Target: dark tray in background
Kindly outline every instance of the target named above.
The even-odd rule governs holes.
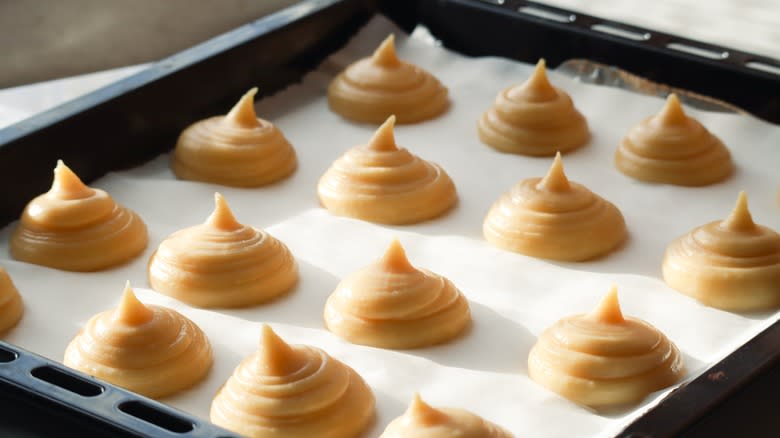
[[[758,64],[780,69],[779,61],[520,0],[385,0],[310,0],[246,25],[162,61],[130,77],[0,131],[0,186],[6,189],[0,200],[0,226],[16,219],[28,200],[49,188],[52,164],[62,158],[87,182],[110,171],[138,165],[172,148],[179,132],[192,121],[220,112],[249,87],[261,83],[261,94],[270,95],[297,81],[343,44],[376,13],[385,14],[408,31],[422,23],[448,48],[470,56],[491,55],[532,62],[544,56],[552,68],[568,59],[582,58],[613,65],[652,80],[727,101],[773,123],[780,123],[780,76],[755,68]],[[0,343],[0,436],[133,436],[228,437],[219,428],[160,404],[80,374],[14,346]],[[715,436],[776,436],[780,421],[770,407],[780,403],[780,323],[776,323],[698,378],[676,390],[623,431],[620,437]],[[715,54],[715,58],[680,51],[680,47],[699,48]]]

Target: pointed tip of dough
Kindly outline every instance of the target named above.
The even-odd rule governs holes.
[[[368,143],[368,148],[377,151],[397,151],[398,147],[395,140],[394,132],[394,128],[396,121],[396,117],[392,114],[375,132]]]
[[[570,183],[566,175],[565,175],[563,163],[560,152],[557,152],[552,164],[548,172],[537,185],[537,188],[541,190],[545,190],[553,192],[562,192],[570,190]]]
[[[245,93],[225,117],[226,120],[243,127],[249,128],[259,126],[260,124],[257,118],[254,107],[254,97],[258,91],[258,87],[254,87]]]
[[[392,67],[400,65],[400,60],[397,56],[395,48],[395,36],[391,32],[373,53],[372,58],[374,63],[386,67]]]
[[[214,196],[215,202],[215,207],[212,213],[207,219],[206,223],[220,230],[227,231],[232,231],[241,228],[242,226],[235,218],[225,199],[218,191]]]
[[[734,208],[728,217],[723,221],[723,225],[728,229],[737,231],[744,230],[751,230],[755,228],[755,225],[748,207],[748,199],[745,191],[741,191],[739,194]]]
[[[288,375],[299,369],[301,365],[301,357],[295,350],[280,337],[275,332],[268,324],[262,324],[261,329],[260,344],[258,354],[258,364],[259,370],[263,375],[278,376]]]
[[[398,239],[394,238],[386,250],[380,262],[385,270],[389,272],[400,273],[417,271],[415,267],[410,262],[403,247]]]
[[[547,76],[546,61],[542,58],[537,63],[532,74],[521,86],[514,89],[519,95],[512,95],[509,97],[518,98],[523,98],[534,102],[547,101],[556,98],[558,93],[554,86],[551,84]]]
[[[613,285],[605,296],[601,300],[595,309],[590,314],[593,318],[601,322],[608,323],[621,323],[625,321],[619,303],[617,287]]]
[[[406,413],[409,416],[417,423],[430,425],[435,424],[445,418],[445,415],[439,410],[431,406],[424,401],[418,393],[415,393]]]
[[[129,325],[140,325],[145,323],[153,317],[153,311],[143,304],[136,296],[128,280],[127,282],[119,304],[115,310],[113,316],[114,319]]]
[[[678,97],[675,93],[671,93],[667,98],[665,105],[655,118],[665,124],[677,124],[684,123],[689,119],[685,113]]]
[[[94,190],[85,185],[81,180],[62,160],[58,160],[57,164],[54,170],[54,177],[50,192],[51,193],[63,199],[81,199],[94,195]]]

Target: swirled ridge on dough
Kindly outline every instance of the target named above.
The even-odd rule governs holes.
[[[0,266],[0,334],[7,332],[17,324],[23,315],[24,307],[21,296],[7,272]]]
[[[260,304],[290,291],[298,281],[297,265],[289,249],[280,241],[262,230],[240,224],[235,218],[221,194],[215,193],[215,210],[204,223],[178,231],[164,240],[152,256],[148,266],[148,276],[152,289],[193,305],[203,307],[238,307]]]
[[[780,234],[770,228],[755,224],[748,209],[747,195],[741,191],[734,209],[724,221],[714,221],[696,228],[675,240],[667,248],[662,265],[664,279],[670,287],[695,298],[706,305],[732,311],[754,311],[780,307]]]
[[[682,357],[676,346],[662,333],[645,321],[623,316],[618,302],[617,291],[614,286],[593,312],[562,318],[541,335],[529,354],[528,363],[530,377],[538,383],[559,394],[580,404],[599,409],[636,403],[651,393],[676,383],[684,373]]]
[[[276,335],[269,326],[263,325],[259,350],[242,361],[225,384],[220,388],[211,405],[210,418],[213,423],[251,438],[351,438],[357,436],[368,426],[374,415],[375,399],[370,389],[359,375],[351,368],[316,347],[301,345],[289,345]]]
[[[191,387],[203,379],[211,368],[212,360],[211,346],[202,330],[193,322],[174,310],[166,307],[146,305],[138,301],[128,282],[118,308],[94,315],[68,346],[65,352],[64,364],[70,367],[151,398],[161,398]]]
[[[352,343],[385,348],[401,349],[422,347],[448,341],[462,334],[471,322],[470,310],[467,299],[448,279],[424,269],[418,269],[411,265],[399,240],[393,240],[382,258],[373,264],[349,275],[342,280],[326,302],[324,317],[329,330]]]
[[[96,271],[124,263],[140,254],[149,243],[146,225],[136,213],[116,203],[105,191],[87,187],[60,159],[54,171],[54,179],[50,190],[32,200],[26,207],[10,241],[11,254],[17,260],[69,271]]]

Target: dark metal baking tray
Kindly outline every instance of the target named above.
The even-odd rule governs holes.
[[[192,121],[218,112],[250,85],[263,83],[262,93],[268,96],[299,80],[347,40],[376,13],[387,15],[407,31],[422,23],[447,47],[464,54],[502,56],[532,63],[544,56],[553,67],[570,58],[582,58],[616,66],[652,80],[725,100],[773,123],[780,123],[780,76],[750,67],[757,64],[780,68],[779,61],[520,0],[307,0],[280,12],[248,24],[157,63],[142,72],[0,131],[0,185],[6,191],[0,199],[0,227],[18,217],[26,201],[48,188],[52,163],[62,157],[86,181],[92,181],[109,171],[136,166],[172,148],[179,131]],[[11,345],[0,343],[0,413],[0,432],[5,436],[119,436],[232,436],[223,430],[176,410],[83,375]],[[774,436],[777,420],[767,406],[780,401],[779,391],[766,391],[767,386],[777,389],[780,376],[780,323],[776,323],[695,379],[676,390],[620,433],[619,437],[722,436],[732,431],[751,436]],[[669,48],[669,43],[701,48],[723,56],[713,59]],[[623,29],[627,34],[604,33],[604,28]]]

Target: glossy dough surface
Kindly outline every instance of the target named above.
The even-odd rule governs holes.
[[[211,405],[210,418],[213,423],[251,438],[350,438],[358,436],[369,424],[375,413],[375,399],[370,389],[363,380],[354,370],[316,347],[301,345],[289,345],[277,336],[268,326],[264,325],[259,350],[242,361],[225,384],[218,392]]]
[[[723,143],[711,133],[698,121],[685,114],[676,95],[672,93],[660,113],[644,120],[632,128],[623,139],[615,155],[615,166],[623,173],[637,180],[686,186],[699,186],[711,184],[724,180],[733,173],[733,165],[730,153]]]
[[[11,254],[17,260],[69,271],[95,271],[124,263],[140,254],[148,244],[147,227],[136,213],[116,203],[105,191],[88,187],[60,160],[54,171],[54,180],[50,190],[32,200],[26,207],[10,241]]]
[[[264,231],[240,224],[234,217],[223,197],[218,192],[215,196],[215,209],[204,224],[191,227],[178,231],[164,240],[152,256],[148,266],[148,279],[154,290],[199,307],[239,307],[260,304],[290,291],[298,281],[298,272],[295,260],[287,247],[281,242]]]
[[[21,296],[18,291],[7,272],[0,266],[0,334],[3,334],[15,326],[20,320],[24,311],[24,307]]]
[[[272,123],[256,116],[252,100],[258,89],[254,88],[247,92],[226,116],[216,116],[199,121],[188,127],[181,133],[173,153],[171,167],[178,178],[238,187],[255,187],[273,183],[290,175],[298,167],[295,151],[279,129]]]
[[[449,105],[448,91],[433,75],[417,66],[402,61],[397,57],[394,46],[394,36],[390,34],[371,57],[362,59],[350,65],[333,80],[328,88],[328,100],[330,108],[335,112],[348,119],[359,122],[379,124],[392,115],[396,116],[399,123],[413,123],[433,118],[445,112]]]
[[[337,159],[319,180],[318,193],[322,205],[336,215],[348,216],[372,222],[388,224],[405,224],[416,223],[442,215],[453,207],[457,200],[456,189],[448,174],[438,165],[421,159],[396,144],[393,132],[395,119],[392,115],[376,132],[367,144],[354,147]]]
[[[597,308],[590,313],[563,318],[545,331],[530,352],[528,360],[529,376],[538,383],[559,394],[577,403],[598,409],[624,405],[638,402],[651,393],[676,383],[684,374],[682,357],[676,346],[662,333],[646,322],[622,315],[617,298],[617,291],[613,288],[604,298]]]
[[[94,315],[68,346],[65,353],[64,364],[75,369],[151,398],[161,398],[191,387],[205,378],[212,364],[212,349],[203,331],[190,320],[172,309],[151,305],[147,306],[138,301],[128,284],[118,308]]]
[[[448,341],[462,334],[469,325],[471,318],[468,301],[463,295],[448,279],[426,270],[416,268],[410,264],[400,243],[395,239],[382,258],[373,264],[349,275],[342,280],[327,301],[323,315],[328,329],[349,342],[383,348],[405,349],[427,346]]]
[[[493,204],[484,221],[483,233],[486,240],[497,247],[535,257],[563,261],[580,261],[590,259],[610,252],[625,240],[627,233],[623,216],[613,204],[593,193],[582,185],[569,181],[564,174],[562,161],[559,153],[545,178],[533,178],[522,180]]]
[[[391,422],[379,438],[513,438],[512,434],[501,428],[466,410],[454,408],[433,408],[422,400],[419,395],[415,395],[414,399],[405,413]]]
[[[535,156],[553,156],[557,151],[566,152],[582,146],[588,142],[590,135],[586,120],[574,106],[571,98],[565,91],[550,84],[546,75],[545,61],[540,59],[533,74],[525,83],[505,89],[497,96],[492,107],[483,114],[478,122],[478,132],[480,140],[485,144],[504,152]]]
[[[695,298],[706,305],[730,311],[754,311],[780,307],[780,234],[769,228],[754,223],[748,209],[747,198],[744,192],[739,195],[736,206],[729,217],[722,221],[715,221],[696,228],[672,242],[667,248],[663,263],[663,278],[670,287]]]

